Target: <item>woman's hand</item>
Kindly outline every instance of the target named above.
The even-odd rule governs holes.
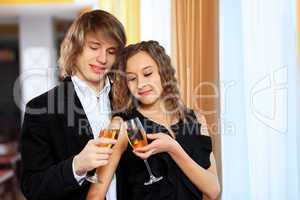
[[[137,148],[133,151],[136,155],[142,159],[146,159],[152,155],[164,152],[171,153],[176,150],[179,146],[179,145],[176,140],[175,140],[170,136],[168,134],[162,133],[156,133],[154,134],[147,134],[147,138],[150,140],[154,140],[151,143],[143,147]]]

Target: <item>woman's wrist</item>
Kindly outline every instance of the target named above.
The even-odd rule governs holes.
[[[170,146],[168,153],[172,156],[176,155],[181,147],[177,141],[175,140],[173,140]]]

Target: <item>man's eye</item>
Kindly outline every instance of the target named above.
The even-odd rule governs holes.
[[[91,46],[90,45],[90,49],[95,50],[99,49],[97,48],[99,47]]]
[[[108,53],[113,55],[116,54],[116,50],[115,49],[111,49],[107,51],[109,52]]]

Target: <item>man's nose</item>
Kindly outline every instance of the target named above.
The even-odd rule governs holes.
[[[98,54],[96,59],[97,61],[98,62],[102,64],[106,64],[107,60],[107,53],[105,49],[101,49]]]

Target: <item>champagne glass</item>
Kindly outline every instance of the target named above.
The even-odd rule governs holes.
[[[103,137],[111,139],[116,139],[118,138],[121,126],[121,122],[117,120],[112,120],[108,127],[105,128],[100,131],[99,136],[99,137]],[[91,175],[89,174],[86,175],[85,179],[90,182],[93,183],[101,183],[101,181],[97,175],[97,173],[96,172]],[[101,147],[113,148],[113,144],[102,144],[98,146]]]
[[[148,144],[146,133],[139,119],[138,118],[134,118],[127,121],[126,120],[127,130],[127,134],[129,142],[133,149],[145,146]],[[149,181],[145,182],[144,185],[150,185],[159,181],[163,179],[163,177],[155,177],[152,172],[148,162],[146,158],[144,161],[145,164],[150,177]]]

